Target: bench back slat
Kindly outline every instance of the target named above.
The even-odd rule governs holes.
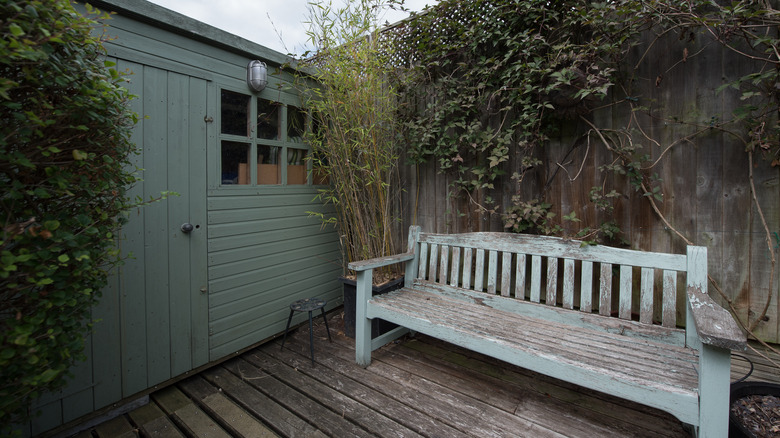
[[[460,263],[461,247],[452,247],[452,261],[450,277],[450,286],[459,286],[459,273]]]
[[[431,234],[422,232],[419,237],[419,251],[418,278],[436,283],[587,313],[593,313],[672,328],[677,326],[678,272],[687,272],[687,257],[683,255],[645,252],[598,246],[583,246],[578,242],[540,236],[529,236],[500,233]]]
[[[600,285],[599,294],[600,299],[599,304],[599,311],[600,315],[611,316],[611,307],[612,299],[611,295],[612,289],[612,267],[611,263],[602,263],[601,266]]]
[[[587,313],[591,313],[593,310],[592,304],[593,290],[592,288],[593,284],[593,262],[587,261],[582,262],[581,277],[581,293],[580,310]]]
[[[428,279],[432,281],[436,281],[437,277],[438,257],[438,251],[439,245],[432,245],[429,249],[430,257],[428,272]]]
[[[541,265],[542,257],[538,255],[532,255],[531,259],[532,263],[531,272],[531,292],[530,290],[531,301],[538,303],[542,301],[540,297],[541,293]]]
[[[646,267],[641,269],[640,309],[640,322],[647,324],[651,324],[653,318],[654,270]]]
[[[551,257],[547,259],[547,281],[545,303],[552,303],[557,301],[558,259]]]
[[[666,327],[674,327],[676,324],[676,310],[677,290],[676,286],[677,280],[677,271],[665,270],[663,274],[663,284],[662,315],[662,325]]]
[[[501,285],[501,292],[502,296],[510,297],[512,272],[511,273],[512,265],[512,260],[513,254],[509,252],[504,252],[502,260]]]
[[[446,284],[449,272],[449,263],[450,251],[448,246],[444,245],[441,248],[440,274],[441,278],[441,282]]]
[[[471,277],[473,258],[473,252],[471,247],[465,247],[464,250],[463,278],[462,284],[464,288],[469,289],[471,288]]]
[[[620,265],[620,272],[619,305],[619,318],[624,319],[631,319],[632,301],[632,293],[633,271],[632,266],[628,265]]]
[[[515,273],[516,277],[515,282],[515,291],[526,291],[526,254],[516,254],[516,264]],[[507,295],[510,295],[508,291],[507,290]]]
[[[484,263],[485,259],[485,250],[480,248],[476,250],[476,261],[474,279],[474,290],[484,290],[483,284],[484,286],[483,279],[484,281],[485,265]]]
[[[429,245],[421,242],[420,247],[419,270],[417,276],[422,279],[427,279],[427,273],[428,265],[425,260],[428,260],[428,249]]]

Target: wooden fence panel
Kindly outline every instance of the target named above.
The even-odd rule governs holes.
[[[579,227],[595,227],[606,221],[616,221],[631,248],[662,252],[685,253],[685,242],[675,230],[694,244],[708,246],[708,271],[725,296],[710,284],[709,294],[745,321],[760,314],[769,296],[773,296],[766,320],[759,324],[757,334],[768,341],[780,342],[780,300],[776,299],[780,285],[780,267],[775,266],[775,282],[769,291],[771,267],[767,235],[753,200],[748,174],[750,169],[744,143],[734,136],[716,128],[723,121],[731,119],[733,110],[744,104],[736,90],[717,91],[726,78],[737,78],[752,70],[749,64],[699,35],[688,41],[672,36],[656,41],[645,54],[650,38],[630,56],[643,59],[629,88],[609,96],[613,105],[586,117],[598,128],[631,134],[622,138],[636,147],[635,155],[647,154],[650,158],[644,163],[646,175],[657,175],[648,188],[660,187],[664,199],[654,201],[671,228],[658,217],[647,197],[633,187],[626,176],[600,170],[602,166],[615,162],[615,157],[595,135],[584,135],[592,128],[579,118],[563,122],[559,135],[535,153],[544,163],[526,175],[521,187],[509,177],[519,169],[523,152],[518,147],[505,165],[506,176],[489,192],[451,195],[453,175],[438,173],[435,164],[402,167],[405,194],[403,225],[420,224],[428,232],[504,231],[500,215],[512,204],[512,196],[519,193],[526,200],[542,198],[551,205],[557,219],[574,211],[581,223],[560,222],[567,236],[575,235]],[[756,193],[775,248],[780,242],[780,167],[772,167],[757,156],[753,168]],[[605,194],[614,189],[624,195],[613,200],[613,211],[598,211],[590,200],[591,188],[600,186]],[[652,318],[684,325],[684,301],[678,299],[675,310],[655,306]],[[500,206],[498,214],[477,213],[469,198],[479,201],[488,195]],[[653,280],[654,302],[663,298],[663,279],[659,276]],[[630,297],[631,311],[640,314],[641,296]],[[574,301],[589,305],[588,297],[575,296]],[[619,297],[614,296],[611,308],[618,309]],[[643,111],[633,111],[630,104],[643,107]],[[683,62],[683,49],[692,55]],[[540,292],[532,286],[532,300]],[[633,282],[641,282],[641,275],[634,275]],[[531,275],[531,284],[540,279]],[[575,295],[585,288],[579,285]]]

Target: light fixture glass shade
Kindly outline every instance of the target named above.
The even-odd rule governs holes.
[[[247,68],[247,83],[250,88],[256,91],[261,91],[267,86],[267,67],[264,62],[257,60],[249,61]]]

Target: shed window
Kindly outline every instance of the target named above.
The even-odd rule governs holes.
[[[288,106],[287,111],[287,133],[288,141],[296,143],[302,143],[305,130],[305,115],[299,108],[292,106]]]
[[[222,89],[220,93],[220,154],[221,186],[294,185],[309,184],[309,147],[304,143],[307,121],[307,114],[298,107],[243,93]]]
[[[273,140],[281,140],[281,134],[280,113],[279,109],[281,105],[278,103],[259,98],[257,101],[257,135],[258,139]]]
[[[307,184],[307,173],[306,168],[307,162],[306,158],[308,151],[304,149],[288,148],[287,151],[287,181],[289,185],[302,184]]]
[[[248,137],[250,132],[248,120],[250,109],[250,103],[249,96],[225,90],[222,90],[221,100],[222,104],[221,109],[221,134],[227,134]]]
[[[258,169],[258,184],[264,185],[269,184],[281,184],[281,167],[279,161],[279,156],[282,148],[277,147],[258,145],[257,148],[258,153],[257,157]]]
[[[251,177],[249,171],[249,159],[250,145],[246,143],[227,141],[222,141],[221,148],[221,161],[222,165],[221,174],[221,184],[226,185],[239,184],[244,185],[249,184]]]

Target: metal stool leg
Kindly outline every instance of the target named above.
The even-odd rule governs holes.
[[[283,338],[283,341],[281,345],[280,350],[283,349],[286,338],[291,322],[294,312],[294,310],[291,310],[288,319],[286,327]]]
[[[309,311],[308,314],[309,319],[310,349],[312,364],[313,368],[314,366],[314,359],[313,338],[313,326],[312,315],[312,311]]]
[[[328,336],[329,342],[332,342],[331,336],[330,334],[326,316],[325,314],[324,307],[319,310],[321,310],[323,319],[325,323],[326,329]]]

